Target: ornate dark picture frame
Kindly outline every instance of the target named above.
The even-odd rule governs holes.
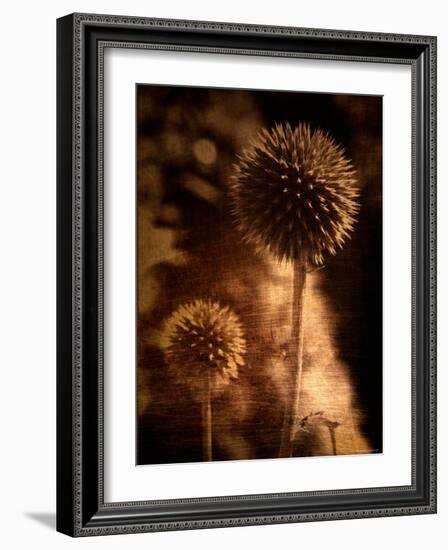
[[[167,20],[84,14],[72,14],[57,21],[57,139],[58,320],[57,385],[57,530],[72,536],[84,536],[156,531],[432,513],[436,513],[436,38],[432,37],[204,22]],[[153,501],[149,492],[147,501],[110,503],[104,501],[103,480],[103,88],[103,50],[111,46],[125,48],[147,48],[176,51],[205,52],[403,64],[412,67],[412,207],[413,211],[412,306],[412,485],[405,486],[309,492]]]

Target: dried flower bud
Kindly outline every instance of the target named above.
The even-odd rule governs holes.
[[[197,300],[180,306],[166,321],[164,329],[164,350],[166,359],[170,369],[178,382],[188,385],[194,394],[200,399],[206,389],[210,374],[211,390],[215,391],[238,377],[238,367],[244,365],[244,356],[246,349],[246,345],[241,324],[236,314],[227,306],[221,306],[219,302],[208,300]]]
[[[243,152],[235,166],[230,188],[233,216],[245,242],[253,244],[259,252],[269,250],[280,260],[293,261],[299,259],[305,262],[307,268],[317,267],[323,264],[325,256],[336,254],[350,236],[359,210],[357,179],[355,171],[343,148],[326,132],[320,129],[312,130],[309,124],[301,122],[293,129],[289,123],[275,125],[271,130],[263,129],[254,140],[251,146]]]

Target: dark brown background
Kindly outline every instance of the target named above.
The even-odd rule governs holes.
[[[137,266],[137,464],[201,461],[200,405],[193,400],[189,390],[175,383],[170,377],[159,345],[162,322],[179,304],[191,299],[212,297],[232,306],[244,324],[248,348],[246,366],[240,369],[240,378],[213,402],[213,451],[215,460],[269,458],[277,456],[284,403],[290,389],[281,356],[288,339],[291,299],[290,268],[278,265],[270,258],[256,256],[250,246],[243,245],[229,218],[226,190],[235,156],[257,131],[276,122],[298,123],[301,119],[328,130],[346,149],[358,172],[361,191],[361,213],[352,238],[337,256],[329,259],[324,268],[309,276],[305,312],[305,350],[301,416],[321,409],[329,419],[342,423],[337,430],[337,444],[340,455],[382,451],[382,101],[381,97],[287,92],[251,91],[141,85],[137,86]],[[332,454],[328,430],[317,424],[310,424],[308,431],[299,434],[295,456]]]

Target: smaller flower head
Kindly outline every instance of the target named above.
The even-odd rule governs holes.
[[[238,367],[244,365],[244,356],[246,349],[246,345],[241,324],[236,314],[228,306],[222,306],[216,301],[198,299],[180,306],[167,320],[164,327],[164,351],[167,362],[172,373],[178,382],[188,385],[194,394],[200,398],[207,389],[209,382],[211,388],[214,392],[238,377]]]

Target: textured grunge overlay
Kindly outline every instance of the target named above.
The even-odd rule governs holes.
[[[382,452],[382,97],[374,96],[137,85],[137,434],[137,464],[149,464],[377,453]]]

